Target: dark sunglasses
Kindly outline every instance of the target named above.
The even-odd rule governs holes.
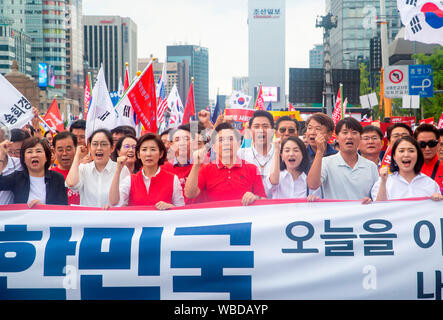
[[[425,149],[427,145],[428,146],[431,148],[433,148],[437,146],[439,142],[438,140],[431,140],[429,141],[425,142],[423,141],[419,142],[418,141],[420,148]]]
[[[289,129],[284,127],[280,127],[282,128],[279,128],[279,132],[281,133],[285,133],[287,130],[289,134],[293,134],[297,131],[293,128],[289,128]]]

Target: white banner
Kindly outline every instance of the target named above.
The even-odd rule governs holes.
[[[29,122],[35,117],[32,111],[32,105],[4,76],[0,74],[0,125],[4,125],[10,129],[21,129]]]
[[[0,299],[163,299],[167,300],[220,299],[260,300],[331,299],[375,299],[380,300],[441,299],[443,258],[442,243],[443,216],[442,203],[427,200],[377,203],[366,206],[356,202],[285,203],[277,201],[265,202],[274,204],[249,207],[207,208],[163,212],[155,211],[105,211],[69,208],[56,210],[45,206],[43,210],[14,210],[0,207]]]

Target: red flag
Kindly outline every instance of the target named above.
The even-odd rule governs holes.
[[[391,145],[389,145],[384,156],[382,161],[381,166],[382,167],[386,166],[389,167],[391,163],[392,153],[392,149]]]
[[[420,120],[419,124],[421,125],[422,124],[429,124],[434,125],[434,119],[432,116],[431,118],[423,119],[425,120]]]
[[[147,132],[157,133],[157,103],[153,67],[151,63],[128,90],[128,97],[137,116],[139,118]]]
[[[292,112],[296,111],[296,110],[290,102],[289,104],[289,111]]]
[[[256,102],[255,107],[256,110],[266,110],[265,103],[263,95],[262,85],[260,85],[259,91]]]
[[[56,99],[54,99],[45,116],[43,119],[51,128],[52,129],[61,132],[65,131],[64,125]]]
[[[341,88],[340,88],[337,95],[336,102],[332,116],[333,122],[335,127],[340,120],[341,120],[342,116],[342,103],[341,92],[342,92]],[[337,136],[335,130],[334,130],[333,134],[329,142],[329,143],[333,143]]]
[[[125,93],[126,91],[129,87],[130,86],[129,79],[128,64],[127,62],[126,65],[126,71],[125,73],[124,88]]]
[[[88,73],[84,93],[84,118],[86,121],[89,108],[92,98],[92,94],[90,77],[90,73]]]
[[[182,124],[184,125],[189,123],[190,122],[190,118],[191,116],[195,116],[195,106],[194,93],[193,82],[191,82],[191,84],[188,95],[184,111]]]
[[[439,120],[437,128],[440,129],[442,129],[443,127],[443,112]]]

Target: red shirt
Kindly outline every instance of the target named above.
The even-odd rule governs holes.
[[[211,202],[215,201],[234,200],[241,200],[246,192],[250,192],[262,198],[266,198],[266,194],[259,170],[255,165],[242,160],[242,162],[229,169],[222,164],[218,164],[214,162],[203,166],[200,170],[198,180],[198,186],[201,192],[205,194],[207,201]]]
[[[172,162],[165,162],[165,163],[161,168],[168,172],[172,173],[178,177],[182,187],[184,199],[186,204],[192,204],[204,202],[204,198],[202,193],[197,198],[191,199],[189,199],[184,196],[184,192],[187,179],[192,169],[193,165],[191,164],[185,166],[181,166],[173,164],[170,163]]]
[[[429,163],[428,164],[424,163],[421,172],[422,173],[430,177],[431,177],[438,159],[438,155],[436,155],[433,160]],[[438,168],[437,173],[434,180],[435,180],[440,187],[440,189],[443,189],[443,163],[441,160]]]
[[[68,205],[80,205],[80,194],[71,190],[68,187],[67,191],[68,199]],[[70,170],[62,170],[58,167],[54,167],[50,169],[63,175],[65,179],[65,181]]]

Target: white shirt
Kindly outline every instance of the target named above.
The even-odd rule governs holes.
[[[340,152],[334,155],[322,159],[321,181],[324,199],[343,200],[360,200],[366,197],[370,197],[372,188],[379,178],[377,166],[373,162],[358,155],[358,160],[354,168],[351,168],[344,160]]]
[[[102,172],[98,172],[93,161],[87,164],[80,164],[79,169],[79,180],[78,184],[71,188],[71,190],[80,193],[80,205],[90,207],[103,207],[110,204],[109,199],[109,193],[114,174],[117,168],[117,164],[110,159]],[[128,168],[124,166],[121,173],[120,178],[121,181],[128,176],[130,176],[130,172]]]
[[[414,198],[429,197],[436,193],[441,194],[439,186],[436,182],[429,177],[421,173],[414,178],[410,183],[397,172],[395,172],[389,176],[386,183],[386,192],[388,200]],[[376,200],[381,182],[381,179],[379,179],[372,189],[372,194],[373,200]]]
[[[272,199],[299,199],[306,198],[310,193],[321,198],[321,187],[316,190],[310,190],[308,195],[307,178],[306,173],[302,173],[295,181],[291,174],[286,170],[280,172],[279,185],[272,185],[270,181],[270,176],[267,177],[266,182],[266,188],[269,189],[272,197]]]
[[[120,192],[120,201],[118,205],[120,207],[128,205],[131,186],[131,175],[121,180],[119,188]],[[185,200],[184,202],[183,192],[179,178],[175,174],[174,179],[173,193],[172,200],[172,204],[178,207],[185,206]],[[151,178],[147,177],[142,170],[141,170],[146,189],[149,194],[150,182],[151,184]],[[154,177],[160,173],[161,168],[159,167]]]
[[[241,159],[253,164],[257,166],[261,175],[263,183],[268,199],[271,195],[270,189],[267,186],[269,185],[265,182],[270,175],[272,169],[274,152],[275,149],[273,144],[268,153],[264,156],[255,149],[253,145],[249,148],[241,149],[238,152],[238,157]]]
[[[8,162],[5,168],[2,173],[3,177],[11,174],[16,171],[21,171],[23,170],[19,158],[15,158],[8,156],[7,155]],[[14,196],[12,192],[10,191],[0,191],[0,205],[4,205],[13,204],[14,202]]]
[[[35,177],[29,176],[30,180],[30,190],[27,203],[29,204],[31,201],[35,200],[39,200],[41,204],[46,204],[46,190],[45,177]]]

